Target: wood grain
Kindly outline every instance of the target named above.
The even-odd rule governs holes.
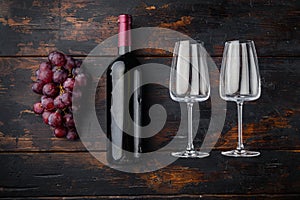
[[[213,194],[220,194],[235,195],[250,194],[257,195],[261,194],[280,195],[284,193],[298,194],[300,188],[299,157],[299,152],[273,151],[262,151],[261,157],[250,159],[236,159],[224,157],[218,151],[212,152],[211,156],[205,159],[190,160],[182,159],[178,160],[169,166],[154,172],[138,174],[125,173],[117,171],[103,165],[88,153],[19,153],[15,154],[0,153],[1,167],[0,193],[1,197],[10,196],[30,196],[34,197],[45,196],[57,196],[114,195],[175,195],[186,194],[190,195]],[[293,186],[289,185],[292,181]]]
[[[300,96],[298,88],[300,83],[298,78],[300,74],[298,66],[300,60],[296,58],[282,59],[284,58],[260,58],[261,73],[263,81],[262,88],[262,97],[256,102],[250,102],[245,104],[244,125],[244,137],[247,144],[254,149],[299,149],[300,135],[294,133],[299,131],[300,125],[299,119],[300,111],[298,100]],[[72,142],[61,139],[54,138],[49,127],[43,123],[41,117],[32,113],[32,103],[39,101],[40,96],[31,92],[31,85],[34,78],[34,73],[41,61],[46,59],[42,57],[38,58],[26,58],[19,57],[15,58],[0,58],[1,82],[1,100],[0,129],[1,133],[0,138],[0,151],[86,151],[80,141]],[[168,135],[176,132],[180,120],[180,115],[179,104],[171,100],[169,96],[168,89],[161,86],[154,86],[148,92],[147,98],[150,105],[158,103],[164,106],[168,111],[168,123],[162,131],[156,138],[158,147],[171,139]],[[237,131],[236,108],[234,103],[228,103],[227,108],[227,113],[222,136],[215,148],[220,149],[234,148],[237,135]],[[198,136],[195,141],[197,145],[201,144],[204,132],[208,127],[210,116],[210,103],[200,103],[201,120],[199,125]],[[100,109],[99,114],[100,124],[105,128],[105,84],[105,79],[102,79],[100,86],[100,95],[96,102],[96,107]],[[139,59],[144,63],[157,63],[169,65],[171,58],[152,58],[148,57]],[[220,62],[220,58],[215,58],[217,64]],[[294,87],[293,94],[289,91]],[[162,80],[162,82],[168,82],[168,80]]]
[[[203,199],[204,200],[217,200],[222,199],[241,200],[239,199],[248,200],[256,199],[259,200],[269,199],[276,200],[288,200],[295,199],[299,198],[299,195],[295,194],[283,195],[276,195],[268,194],[254,195],[248,194],[250,195],[226,195],[222,194],[208,195],[189,195],[183,194],[181,195],[144,195],[132,196],[134,195],[128,196],[119,196],[79,196],[73,197],[75,196],[69,197],[63,196],[41,197],[33,197],[13,198],[16,199],[32,199],[36,200],[41,199],[41,200],[54,199],[82,199],[86,200],[95,199],[111,199],[124,200],[133,199],[139,200],[146,199],[163,200],[167,199],[178,200],[182,199],[189,200]],[[1,198],[5,200],[12,198]]]
[[[113,1],[107,0],[102,1],[62,0],[49,1],[37,0],[27,0],[21,2],[14,0],[12,1],[1,1],[0,20],[0,36],[7,39],[0,41],[1,50],[0,56],[25,55],[46,55],[50,51],[57,48],[69,54],[78,55],[87,55],[96,45],[117,33],[117,16],[121,13],[129,13],[133,15],[134,27],[160,27],[169,28],[184,33],[197,40],[203,40],[212,55],[221,55],[225,41],[235,39],[253,39],[256,43],[259,56],[300,56],[299,41],[299,4],[297,0],[282,1],[278,0],[272,2],[267,0],[253,1],[244,0],[239,2],[231,1],[189,1],[171,0],[162,2],[144,1],[139,0],[122,3],[118,0]],[[162,55],[161,51],[151,53]]]
[[[258,200],[270,199],[275,200],[291,200],[299,198],[299,195],[295,194],[287,195],[277,195],[267,194],[263,194],[261,195],[146,195],[132,196],[134,195],[128,196],[88,196],[64,197],[60,196],[46,197],[33,197],[13,198],[16,199],[32,199],[36,200],[41,199],[45,200],[46,199],[82,199],[86,200],[93,199],[114,199],[121,200],[134,199],[132,198],[139,200],[146,199],[163,200],[167,199],[178,200],[182,199],[189,200],[203,199],[204,200],[214,200],[225,199],[238,200],[242,199],[247,200],[257,199]],[[5,200],[12,198],[1,198]]]
[[[296,0],[258,0],[222,1],[216,0],[204,1],[192,0],[188,1],[172,0],[159,1],[141,0],[128,1],[114,0],[91,1],[83,0],[23,0],[0,0],[0,163],[0,198],[5,199],[165,199],[264,199],[287,200],[300,198],[300,131],[300,89],[300,67],[299,13],[300,2]],[[35,71],[50,51],[59,50],[79,58],[85,58],[94,47],[117,33],[117,16],[121,13],[130,13],[133,17],[133,27],[159,27],[171,29],[187,35],[196,40],[203,40],[206,48],[218,66],[220,66],[224,41],[236,39],[251,39],[255,41],[262,80],[262,97],[254,102],[247,102],[244,107],[244,139],[247,148],[261,151],[261,157],[250,159],[234,159],[221,156],[219,151],[235,148],[237,133],[236,106],[232,103],[228,103],[226,109],[226,120],[218,142],[208,158],[195,160],[180,159],[169,166],[154,172],[138,174],[130,174],[114,170],[102,164],[89,154],[80,140],[72,142],[54,137],[49,127],[43,123],[41,117],[32,113],[32,104],[41,98],[30,90]],[[163,77],[156,85],[151,85],[148,90],[147,99],[149,106],[158,103],[164,106],[168,112],[167,122],[164,127],[148,144],[148,150],[160,148],[169,142],[177,131],[180,120],[179,104],[170,99],[168,89],[158,85],[169,81]],[[157,49],[145,49],[137,52],[142,63],[158,63],[171,66],[171,53]],[[211,113],[211,100],[200,104],[200,110],[201,118],[195,141],[195,146],[200,146],[210,121]],[[99,122],[105,129],[105,77],[101,78],[95,105],[98,111]],[[165,40],[173,41],[172,35],[166,35],[166,38],[159,38],[155,41],[150,41],[148,45],[155,46]],[[101,145],[100,153],[105,156],[105,145]],[[211,85],[216,88],[219,81],[215,80]],[[102,141],[104,136],[99,136],[95,141]],[[174,48],[171,41],[166,47]]]

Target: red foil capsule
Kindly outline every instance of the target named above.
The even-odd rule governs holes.
[[[120,47],[131,46],[131,36],[130,32],[132,20],[131,16],[127,14],[122,14],[121,16],[120,14],[118,19],[119,25],[119,29],[118,46]]]

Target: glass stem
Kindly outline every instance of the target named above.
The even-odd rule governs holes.
[[[193,103],[187,103],[188,117],[188,142],[187,149],[188,151],[192,151],[194,150],[193,141],[193,137],[192,128],[193,124],[192,117],[192,113]]]
[[[244,149],[242,134],[242,122],[243,106],[243,101],[239,101],[238,103],[237,101],[238,113],[238,143],[237,150],[241,151],[242,150]]]

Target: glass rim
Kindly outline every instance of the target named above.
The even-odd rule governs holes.
[[[225,44],[232,44],[234,42],[239,42],[239,44],[254,44],[254,41],[249,39],[236,39],[238,40],[234,40],[226,41]]]
[[[192,44],[198,44],[204,46],[204,42],[201,40],[197,40],[191,39],[193,40],[179,40],[174,43],[177,44],[177,43],[180,44],[180,42],[187,41],[189,41],[191,45]]]

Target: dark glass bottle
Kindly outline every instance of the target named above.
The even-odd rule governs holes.
[[[137,162],[141,153],[141,135],[140,128],[136,125],[141,125],[141,89],[133,90],[135,88],[140,84],[141,78],[141,74],[139,70],[134,68],[140,64],[131,50],[131,35],[130,31],[131,27],[131,16],[126,14],[119,16],[119,22],[118,49],[119,57],[111,63],[107,71],[107,118],[107,136],[110,142],[107,145],[107,161],[114,164],[128,164]],[[129,116],[125,113],[129,111]]]

